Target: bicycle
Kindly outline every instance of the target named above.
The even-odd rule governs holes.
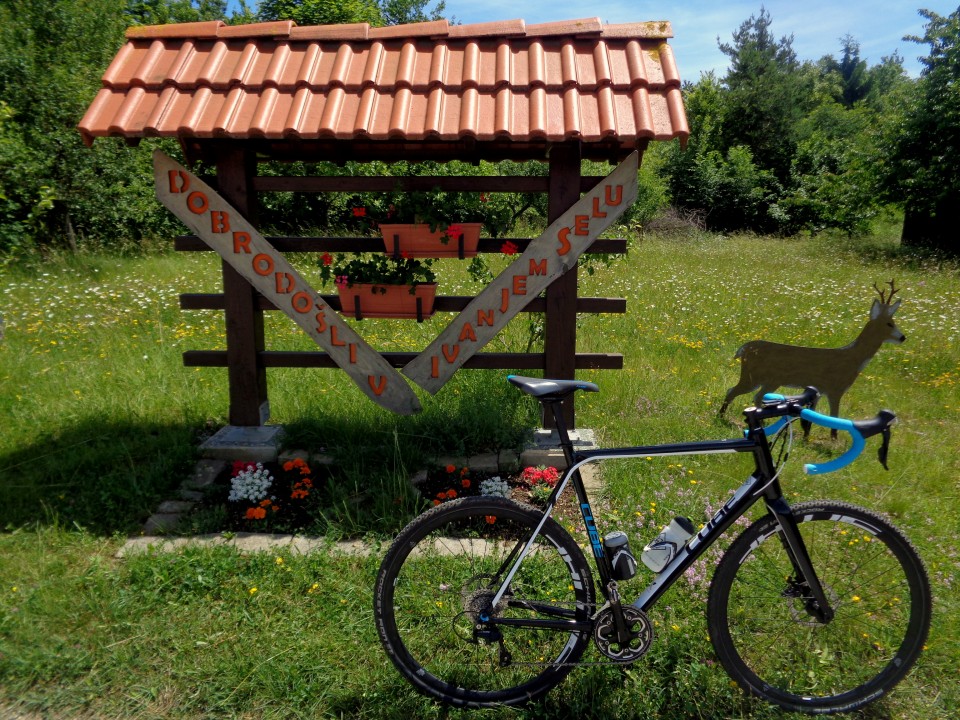
[[[850,464],[863,450],[866,438],[883,435],[879,458],[885,466],[895,414],[886,410],[869,420],[855,422],[824,415],[814,410],[819,393],[813,387],[796,396],[766,395],[758,406],[744,410],[747,428],[741,438],[606,449],[574,449],[562,416],[561,402],[575,391],[599,392],[594,383],[509,376],[508,380],[552,412],[567,466],[542,511],[498,496],[454,499],[424,512],[400,532],[382,561],[375,587],[375,616],[379,637],[393,664],[418,691],[449,704],[474,708],[519,704],[542,697],[576,666],[591,640],[606,663],[633,663],[649,649],[655,633],[646,612],[716,540],[762,498],[767,512],[734,539],[718,564],[710,584],[706,613],[711,642],[724,669],[748,693],[790,710],[812,713],[851,711],[877,699],[903,679],[922,651],[931,620],[931,592],[924,564],[908,539],[878,513],[843,502],[815,501],[789,506],[779,481],[794,421],[809,422],[851,434],[851,448],[828,462],[804,466],[809,475],[830,472]],[[579,469],[587,463],[615,459],[716,453],[752,453],[756,469],[704,526],[684,542],[666,546],[671,559],[631,604],[621,599],[617,583],[631,576],[637,565],[622,538],[600,538]],[[572,484],[586,529],[599,583],[578,544],[551,516],[559,495]]]

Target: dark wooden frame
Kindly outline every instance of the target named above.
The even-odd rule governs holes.
[[[214,143],[184,148],[189,156],[200,156],[215,166],[218,191],[242,214],[256,226],[257,195],[262,192],[285,191],[299,192],[378,191],[433,189],[479,192],[548,192],[548,221],[556,219],[603,178],[580,175],[581,147],[579,143],[555,144],[545,156],[549,163],[549,175],[545,177],[317,177],[256,176],[256,151],[250,143]],[[222,294],[181,293],[180,306],[184,310],[223,309],[225,313],[227,347],[226,351],[192,350],[184,352],[184,364],[189,367],[228,367],[230,401],[229,421],[232,426],[255,426],[264,424],[269,416],[266,367],[306,367],[329,368],[336,366],[325,352],[265,351],[263,312],[277,309],[224,262]],[[543,353],[478,353],[467,361],[463,368],[540,370],[548,377],[573,379],[576,369],[623,369],[623,358],[621,354],[576,353],[576,321],[578,313],[625,313],[626,301],[621,298],[579,298],[576,266],[553,282],[541,298],[534,298],[523,311],[545,313],[545,340]],[[269,241],[281,252],[358,252],[382,250],[382,241],[375,238],[319,237],[269,237]],[[598,239],[591,246],[588,253],[625,254],[625,239]],[[461,311],[473,298],[468,296],[437,296],[435,311]],[[210,251],[209,247],[195,235],[176,238],[176,251]],[[382,354],[393,367],[402,367],[417,354],[393,352]],[[504,240],[481,239],[478,252],[499,253]],[[562,407],[567,426],[575,427],[574,402],[572,396]],[[333,309],[341,309],[337,295],[322,297]],[[529,239],[512,239],[522,253]],[[270,147],[269,157],[284,159],[276,147]],[[544,427],[552,427],[553,418],[543,417]]]

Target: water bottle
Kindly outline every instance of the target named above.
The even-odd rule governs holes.
[[[615,531],[608,534],[603,541],[606,552],[611,564],[614,580],[627,580],[636,575],[637,563],[630,549],[627,535],[620,531]]]
[[[650,544],[644,547],[641,558],[645,565],[653,571],[659,573],[676,555],[678,551],[694,533],[693,523],[686,517],[675,517]]]

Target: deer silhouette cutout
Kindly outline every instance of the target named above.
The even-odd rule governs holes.
[[[852,385],[861,371],[884,343],[903,343],[906,338],[892,319],[902,301],[890,302],[897,291],[891,279],[889,296],[874,283],[880,298],[874,300],[867,323],[857,338],[848,345],[837,348],[817,348],[793,346],[760,340],[750,341],[739,348],[735,355],[742,362],[739,382],[728,390],[719,412],[723,414],[734,397],[756,390],[755,402],[759,403],[762,396],[781,387],[815,387],[829,400],[831,416],[838,417],[841,398]]]

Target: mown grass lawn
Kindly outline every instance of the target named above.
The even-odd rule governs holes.
[[[370,556],[262,554],[243,557],[228,549],[199,548],[116,560],[115,551],[161,500],[170,496],[193,464],[199,439],[225,423],[227,392],[224,370],[183,368],[182,351],[223,347],[222,318],[215,312],[180,312],[177,293],[217,291],[220,267],[213,257],[194,254],[125,258],[97,255],[51,261],[35,268],[6,267],[0,280],[0,309],[6,326],[0,354],[0,715],[33,712],[39,717],[170,718],[460,717],[410,691],[381,651],[372,624],[371,591],[381,548],[417,511],[420,503],[405,483],[412,470],[437,454],[514,446],[537,421],[535,409],[496,372],[462,371],[435,397],[420,393],[426,410],[415,418],[398,418],[375,407],[335,371],[272,370],[269,375],[272,421],[286,425],[292,443],[312,450],[324,447],[342,463],[347,476],[324,517],[327,538],[364,537],[372,547]],[[883,347],[844,399],[844,415],[866,418],[883,406],[898,412],[888,473],[874,460],[873,445],[853,467],[814,479],[801,474],[801,465],[843,451],[824,430],[796,445],[782,482],[796,500],[832,497],[886,512],[912,539],[927,562],[935,592],[935,620],[927,650],[910,677],[890,696],[861,714],[865,718],[951,718],[960,714],[958,610],[960,490],[960,272],[957,265],[912,257],[879,239],[854,244],[841,238],[788,240],[704,235],[684,238],[647,238],[633,245],[629,257],[582,279],[583,294],[627,297],[628,314],[581,318],[579,351],[625,353],[624,371],[585,373],[603,392],[578,399],[578,425],[594,429],[603,443],[639,443],[736,436],[736,413],[717,418],[719,403],[739,374],[734,351],[753,337],[823,347],[849,343],[866,321],[874,286],[895,279],[904,303],[895,317],[908,342]],[[778,712],[742,697],[714,661],[702,614],[709,563],[703,563],[663,599],[655,616],[657,639],[648,657],[627,670],[596,666],[579,669],[540,705],[476,716],[665,718],[780,717]],[[640,546],[675,512],[702,522],[749,470],[742,457],[608,463],[599,514],[600,530],[625,529]],[[363,321],[359,331],[379,350],[420,349],[449,321],[441,315],[423,324]],[[268,317],[268,346],[278,349],[309,349],[309,343],[287,319]],[[522,317],[495,341],[499,349],[523,350],[529,335]],[[469,281],[451,266],[441,278],[443,293],[463,293]]]

